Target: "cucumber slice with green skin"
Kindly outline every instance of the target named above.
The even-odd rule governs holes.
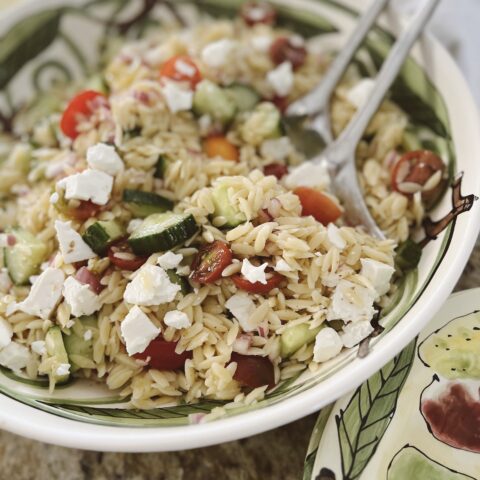
[[[93,346],[96,328],[98,330],[98,319],[94,316],[84,316],[75,320],[75,323],[71,330],[70,335],[64,335],[64,343],[66,351],[70,360],[72,374],[85,366],[79,364],[74,360],[78,359],[81,364],[81,358],[84,358],[88,361],[93,361]],[[84,335],[88,330],[92,330],[92,338],[85,340]]]
[[[287,358],[301,348],[303,345],[312,343],[318,333],[323,327],[323,325],[311,330],[308,324],[301,324],[287,329],[281,334],[280,344],[281,342],[281,354],[282,358]]]
[[[208,80],[204,80],[197,85],[193,100],[193,110],[198,115],[208,115],[213,119],[225,124],[229,123],[235,116],[237,109],[235,102],[226,92],[226,91],[214,83]]]
[[[103,255],[111,244],[125,236],[125,230],[117,221],[97,221],[88,228],[81,238],[91,247],[93,251],[99,255]]]
[[[409,239],[406,240],[406,241],[400,244],[398,248],[396,253],[395,262],[398,267],[404,271],[413,269],[417,267],[420,261],[422,253],[422,249],[420,245],[416,243]]]
[[[234,84],[229,87],[225,89],[225,91],[229,97],[233,100],[237,108],[237,110],[241,112],[252,111],[259,102],[260,101],[260,97],[258,93],[250,87],[240,84]]]
[[[109,93],[109,88],[104,77],[98,74],[91,77],[86,81],[85,85],[85,89],[88,90],[93,90],[105,94],[103,95],[108,95]]]
[[[170,200],[157,194],[138,190],[127,190],[129,189],[123,191],[123,200],[125,203],[127,208],[138,218],[144,218],[155,213],[163,213],[173,209],[174,203]]]
[[[181,288],[181,294],[186,295],[192,291],[192,290],[191,286],[186,278],[178,275],[174,270],[167,270],[167,274],[171,282],[176,284],[180,286]]]
[[[165,176],[169,161],[167,157],[163,155],[160,155],[158,159],[157,163],[155,167],[154,177],[156,178],[163,179]]]
[[[47,332],[45,338],[45,344],[48,358],[55,358],[53,366],[53,372],[48,375],[54,379],[56,384],[66,382],[69,378],[69,374],[58,376],[55,372],[57,367],[63,364],[69,364],[69,358],[64,344],[62,332],[59,327],[53,326]]]
[[[23,285],[28,283],[30,277],[39,273],[41,263],[45,260],[47,253],[47,247],[43,242],[27,231],[18,228],[8,232],[16,238],[16,244],[10,247],[5,247],[4,252],[4,260],[10,276],[13,282],[17,285]]]
[[[233,228],[245,222],[246,221],[246,217],[244,213],[239,211],[233,206],[232,206],[228,197],[228,188],[226,185],[219,183],[214,189],[212,193],[212,197],[215,208],[214,216],[216,217],[221,216],[225,218],[227,222],[222,226],[228,228]]]
[[[156,252],[167,251],[183,243],[195,234],[198,228],[193,215],[183,214],[175,214],[171,212],[150,215],[142,223],[131,235],[128,242],[136,255],[149,255]]]

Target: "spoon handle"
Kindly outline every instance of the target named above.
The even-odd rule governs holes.
[[[321,112],[329,107],[330,98],[350,63],[356,52],[359,48],[380,14],[390,0],[375,0],[372,4],[359,20],[355,29],[348,41],[341,49],[333,61],[326,74],[317,88],[299,100],[290,105],[287,111],[288,115],[296,116],[311,115]]]
[[[371,120],[379,108],[386,94],[395,80],[403,65],[411,49],[439,4],[440,0],[426,0],[424,5],[420,11],[416,14],[409,26],[396,42],[389,55],[382,67],[377,77],[373,91],[368,101],[356,114],[337,140],[337,144],[345,142],[352,146],[357,145],[360,141]]]

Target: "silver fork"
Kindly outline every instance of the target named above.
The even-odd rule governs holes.
[[[334,192],[342,201],[345,208],[345,215],[348,222],[354,225],[362,225],[373,235],[381,239],[385,237],[370,213],[359,185],[355,162],[355,155],[356,149],[368,125],[380,106],[385,96],[398,74],[411,49],[441,0],[427,0],[411,21],[408,27],[396,42],[377,76],[374,89],[369,99],[363,107],[358,110],[348,125],[335,141],[331,141],[330,117],[328,113],[330,100],[333,90],[330,83],[325,89],[320,87],[298,101],[292,104],[286,114],[317,114],[312,124],[312,128],[321,135],[327,145],[326,149],[319,155],[309,160],[315,163],[327,163],[332,182]],[[386,3],[377,1],[374,7],[380,8],[380,4]],[[357,47],[361,42],[356,36]],[[372,11],[373,22],[376,17]],[[354,48],[349,48],[349,53]]]

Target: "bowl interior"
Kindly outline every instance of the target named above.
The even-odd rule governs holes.
[[[456,217],[473,206],[473,197],[461,198],[460,189],[465,193],[478,192],[479,168],[469,155],[478,153],[478,145],[469,148],[465,131],[461,134],[453,128],[452,115],[460,119],[459,112],[454,112],[453,91],[448,91],[444,78],[440,87],[438,57],[439,48],[427,38],[407,62],[391,91],[391,97],[410,115],[411,127],[421,140],[423,147],[438,152],[447,163],[454,186],[429,215],[437,221],[443,219],[431,232],[432,239],[425,244],[420,266],[405,277],[390,308],[385,311],[382,321],[385,331],[371,343],[370,371],[386,362],[412,338],[441,304],[440,296],[451,290],[472,246],[477,229],[475,211]],[[124,0],[49,0],[42,2],[30,2],[27,8],[15,9],[0,22],[0,119],[6,124],[28,98],[40,94],[55,82],[72,80],[86,76],[102,61],[102,49],[106,38],[122,34],[130,38],[139,38],[155,28],[167,28],[173,22],[194,23],[200,14],[232,17],[242,2],[235,0],[217,0],[140,2]],[[22,378],[4,369],[0,369],[0,390],[5,396],[34,408],[73,420],[102,426],[159,427],[188,425],[221,406],[223,402],[206,400],[194,405],[180,405],[145,411],[128,410],[119,396],[91,382],[74,380],[50,394],[46,382]],[[309,403],[310,411],[334,400],[344,391],[352,388],[368,375],[364,360],[357,358],[357,351],[351,351],[322,366],[315,374],[306,370],[283,382],[262,401],[250,406],[227,410],[221,416],[244,415],[270,408],[289,399],[299,398],[306,392],[316,392],[316,400]],[[293,3],[278,0],[279,22],[308,37],[313,37],[327,49],[338,48],[346,38],[361,10],[368,2],[299,0]],[[375,75],[395,40],[396,20],[386,15],[371,33],[355,60],[365,76]],[[284,419],[284,423],[309,411],[292,413]],[[457,174],[460,170],[468,174],[463,178]],[[257,432],[263,428],[260,420]]]

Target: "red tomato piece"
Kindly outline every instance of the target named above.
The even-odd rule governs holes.
[[[244,387],[252,388],[256,388],[267,385],[269,389],[275,386],[274,367],[270,360],[266,357],[255,356],[251,355],[243,355],[233,352],[231,356],[231,362],[237,363],[237,367],[233,378]]]
[[[263,1],[250,1],[243,4],[240,13],[242,18],[247,25],[252,26],[257,24],[261,24],[272,25],[276,22],[277,14],[276,10],[270,3]]]
[[[243,275],[239,274],[234,275],[231,277],[233,281],[237,288],[251,293],[264,295],[269,293],[273,289],[279,286],[285,277],[275,272],[267,279],[267,283],[265,284],[258,282],[253,283],[244,278]]]
[[[323,193],[308,187],[297,187],[293,192],[299,197],[302,207],[302,216],[313,216],[318,221],[324,225],[334,222],[341,216],[342,212],[340,208],[333,200]]]
[[[296,69],[300,68],[305,62],[307,51],[303,43],[302,39],[295,37],[279,37],[271,44],[269,53],[272,60],[277,66],[285,62],[290,62],[295,70]]]
[[[127,241],[122,241],[110,246],[108,250],[108,256],[111,263],[117,267],[122,270],[135,271],[138,269],[147,261],[148,257],[146,256],[138,256],[134,254],[130,246]]]
[[[78,220],[86,220],[97,215],[97,213],[101,211],[102,206],[95,204],[90,201],[80,201],[80,205],[75,208],[69,209],[66,213],[68,216]]]
[[[188,350],[178,355],[175,351],[178,342],[169,342],[165,340],[160,336],[159,336],[150,343],[144,352],[135,354],[134,357],[138,359],[146,361],[149,357],[148,363],[149,367],[159,370],[177,370],[183,368],[187,359],[192,359],[192,352]]]
[[[88,116],[92,114],[93,110],[93,101],[100,97],[105,97],[105,95],[99,92],[91,90],[82,92],[73,98],[67,106],[64,112],[60,123],[60,127],[63,133],[70,138],[74,139],[78,136],[77,125],[80,116]]]
[[[94,293],[99,294],[105,287],[100,283],[100,279],[86,267],[81,267],[76,273],[75,277],[80,283],[84,284],[88,284],[90,288]]]
[[[202,247],[196,256],[192,264],[192,272],[191,279],[196,282],[203,284],[213,283],[220,278],[223,271],[226,267],[232,263],[233,257],[232,251],[228,245],[221,241],[216,241]]]
[[[289,101],[287,96],[283,97],[279,96],[274,96],[274,97],[267,100],[268,101],[274,104],[281,113],[284,113],[287,109],[289,105]]]
[[[275,176],[279,180],[283,178],[284,176],[288,174],[288,166],[285,165],[280,163],[272,163],[265,166],[264,165],[263,171],[266,176],[271,175]]]
[[[160,70],[160,77],[164,77],[172,79],[172,80],[189,82],[193,90],[202,79],[202,76],[199,69],[191,58],[185,55],[172,57],[163,64]]]

